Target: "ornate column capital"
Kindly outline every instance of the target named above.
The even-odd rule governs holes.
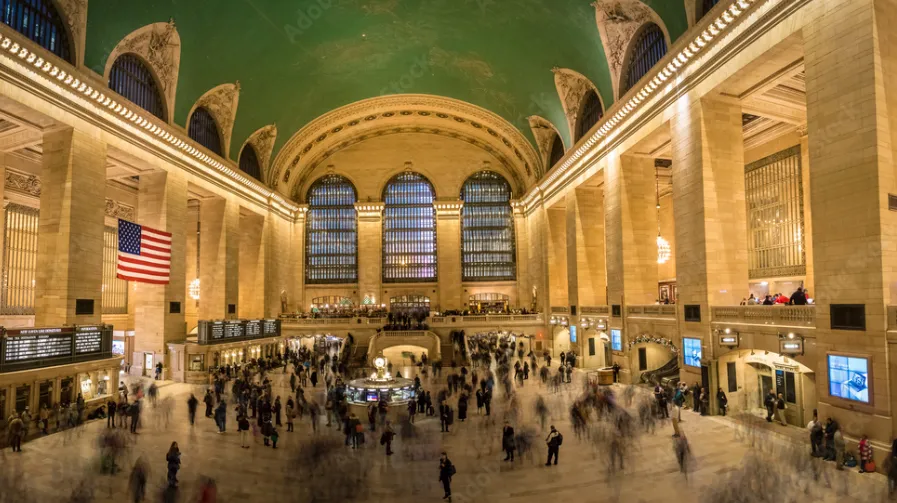
[[[383,202],[361,202],[355,203],[355,207],[359,220],[378,221],[382,218],[382,213],[385,206]]]
[[[437,219],[460,219],[460,215],[464,204],[462,200],[454,200],[450,201],[438,201],[434,202],[434,206],[437,215]]]

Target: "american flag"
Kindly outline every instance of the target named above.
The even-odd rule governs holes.
[[[164,232],[119,219],[118,224],[118,250],[117,277],[124,280],[156,284],[169,284],[171,253],[171,233]]]

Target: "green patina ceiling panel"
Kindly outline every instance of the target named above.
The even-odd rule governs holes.
[[[231,150],[234,158],[243,141],[256,129],[275,122],[279,129],[277,148],[309,121],[337,107],[382,94],[415,93],[442,95],[479,105],[505,118],[533,140],[525,117],[539,114],[556,124],[570,146],[570,139],[550,68],[566,67],[582,73],[596,84],[607,107],[613,102],[609,71],[589,0],[151,0],[90,0],[85,64],[102,74],[110,51],[127,33],[151,23],[175,19],[182,44],[175,122],[183,125],[195,100],[215,85],[240,80],[241,92]],[[686,30],[682,0],[646,0],[663,17],[674,38]]]

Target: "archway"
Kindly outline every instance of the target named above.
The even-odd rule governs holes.
[[[394,375],[401,372],[401,376],[407,378],[413,378],[421,369],[416,365],[422,361],[422,355],[426,355],[427,362],[431,360],[431,355],[428,348],[419,345],[403,344],[388,347],[382,350],[382,354],[392,366],[390,372]]]
[[[745,412],[765,416],[764,398],[770,390],[782,394],[786,403],[785,418],[788,423],[797,426],[804,426],[812,415],[812,411],[816,406],[816,379],[814,370],[792,358],[769,351],[753,349],[740,349],[721,355],[718,360],[718,381],[723,391],[727,394],[730,413]]]
[[[583,368],[603,368],[609,366],[612,360],[611,355],[610,338],[606,332],[592,328],[586,328],[582,335],[585,345],[585,349],[581,359]]]
[[[678,376],[678,361],[679,349],[672,340],[660,335],[642,334],[629,342],[630,366],[632,374],[632,382],[650,382],[668,377]]]
[[[440,361],[442,357],[441,350],[441,339],[437,334],[427,331],[398,331],[396,332],[381,332],[374,335],[369,342],[368,351],[368,363],[372,363],[374,358],[389,351],[393,348],[398,348],[399,354],[404,351],[408,351],[407,347],[414,347],[419,358],[421,352],[426,352],[429,360],[433,362]]]

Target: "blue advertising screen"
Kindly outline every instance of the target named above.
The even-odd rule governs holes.
[[[870,403],[868,375],[869,360],[865,358],[832,355],[828,355],[828,371],[830,394],[832,396],[866,403]]]
[[[576,343],[577,341],[577,328],[574,324],[569,327],[570,338],[570,342],[572,343]]]
[[[683,346],[684,350],[683,354],[684,358],[684,364],[690,366],[697,367],[701,367],[702,349],[700,339],[690,338],[683,338]]]
[[[622,346],[621,329],[611,329],[611,340],[612,350],[617,351],[622,351]]]

